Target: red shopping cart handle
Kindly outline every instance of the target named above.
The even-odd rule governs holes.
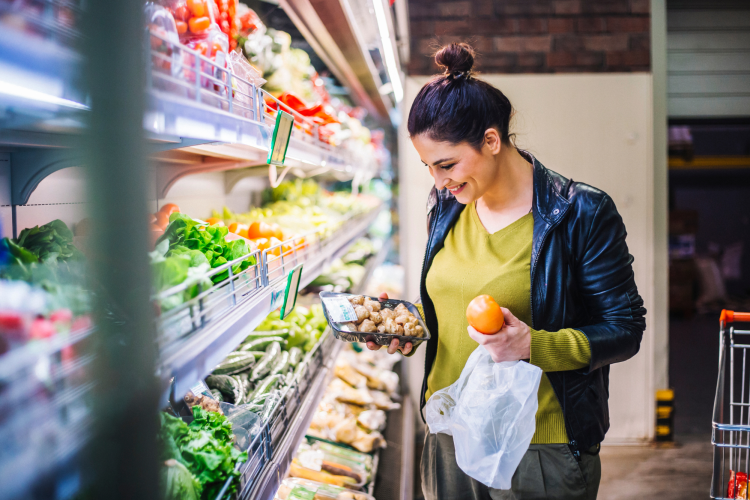
[[[720,323],[724,324],[731,323],[735,321],[740,322],[750,322],[750,312],[737,312],[729,310],[722,310],[720,318]]]

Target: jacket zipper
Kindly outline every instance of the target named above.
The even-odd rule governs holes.
[[[531,268],[530,304],[531,308],[531,318],[532,328],[535,328],[534,317],[534,292],[533,294],[535,272],[537,267],[539,256],[544,246],[547,236],[559,223],[562,218],[562,216],[555,225],[548,225],[546,230],[542,235],[538,252]],[[564,421],[569,440],[568,445],[571,449],[573,455],[577,461],[581,461],[580,454],[576,440],[574,439],[566,417],[566,392],[564,387],[563,389],[562,408],[563,411]],[[563,385],[565,385],[565,381],[563,378]]]

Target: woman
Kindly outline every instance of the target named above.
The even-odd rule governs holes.
[[[439,51],[434,60],[446,70],[423,87],[413,103],[407,124],[412,142],[436,182],[429,199],[428,226],[429,234],[420,287],[424,318],[433,338],[426,344],[425,376],[422,387],[421,408],[432,394],[457,380],[472,350],[482,344],[496,361],[526,360],[542,369],[535,436],[513,477],[511,490],[493,490],[464,474],[456,464],[452,436],[427,433],[422,458],[422,486],[426,499],[596,499],[600,476],[599,446],[609,426],[607,401],[609,365],[636,355],[645,325],[645,310],[634,280],[624,224],[610,197],[596,188],[568,179],[544,167],[535,157],[513,147],[509,127],[512,105],[501,91],[472,76],[473,50],[466,44],[452,44]],[[495,335],[482,335],[468,325],[465,314],[468,303],[481,293],[491,295],[503,308],[505,326]],[[411,344],[405,345],[402,353],[411,355]],[[398,347],[397,340],[388,349],[392,355]]]

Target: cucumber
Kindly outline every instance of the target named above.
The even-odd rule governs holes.
[[[270,372],[281,352],[281,345],[277,342],[272,342],[267,348],[265,354],[257,363],[253,369],[249,380],[255,381],[260,379]]]
[[[215,400],[219,402],[223,402],[225,400],[224,399],[221,393],[218,389],[211,389],[210,391],[212,396]]]
[[[256,351],[241,351],[241,353],[245,353],[252,354],[255,358],[256,361],[261,358],[265,355],[265,351],[263,350],[258,350]]]
[[[261,403],[260,405],[254,404],[246,404],[241,406],[242,408],[257,414],[260,415],[263,409],[263,405]]]
[[[244,345],[252,341],[260,338],[264,338],[276,336],[287,339],[290,333],[290,329],[278,329],[280,330],[257,331],[251,332],[245,339],[242,343]]]
[[[225,398],[226,401],[236,405],[238,400],[241,404],[243,398],[240,391],[241,389],[240,384],[236,379],[231,376],[225,375],[209,375],[205,381],[209,389],[216,389],[220,391]]]
[[[279,401],[269,403],[265,403],[263,412],[261,415],[261,421],[265,422],[269,419],[271,415],[277,406]],[[272,397],[274,390],[268,397]]]
[[[240,350],[241,352],[248,351],[258,351],[266,349],[271,343],[277,342],[281,345],[285,346],[287,341],[283,337],[277,336],[270,337],[265,337],[256,339],[242,346]]]
[[[252,400],[253,404],[256,404],[256,401],[260,399],[261,395],[265,399],[270,391],[276,387],[281,378],[279,375],[273,375],[268,377],[267,377],[261,381],[252,395]]]
[[[284,385],[289,386],[291,386],[293,382],[295,377],[294,378],[295,373],[292,370],[288,371],[284,381]]]
[[[285,375],[289,368],[289,361],[290,353],[287,351],[283,351],[278,357],[271,370],[270,375]]]
[[[245,384],[241,378],[237,375],[230,376],[235,379],[239,387],[239,397],[235,401],[234,405],[238,405],[243,403],[245,399],[245,395],[246,391]]]
[[[256,359],[253,354],[241,352],[235,352],[237,353],[232,353],[213,369],[213,374],[218,375],[231,375],[250,370],[255,365]]]
[[[258,396],[253,399],[252,398],[251,404],[256,405],[264,405],[265,402],[268,396],[268,392],[264,394],[258,395]]]
[[[303,355],[303,350],[298,347],[292,347],[289,351],[289,366],[297,366],[301,360]]]

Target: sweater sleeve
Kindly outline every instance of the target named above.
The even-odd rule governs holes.
[[[579,369],[588,367],[591,359],[591,350],[586,335],[579,331],[571,328],[552,332],[531,329],[530,363],[540,368],[545,372],[565,371]]]

